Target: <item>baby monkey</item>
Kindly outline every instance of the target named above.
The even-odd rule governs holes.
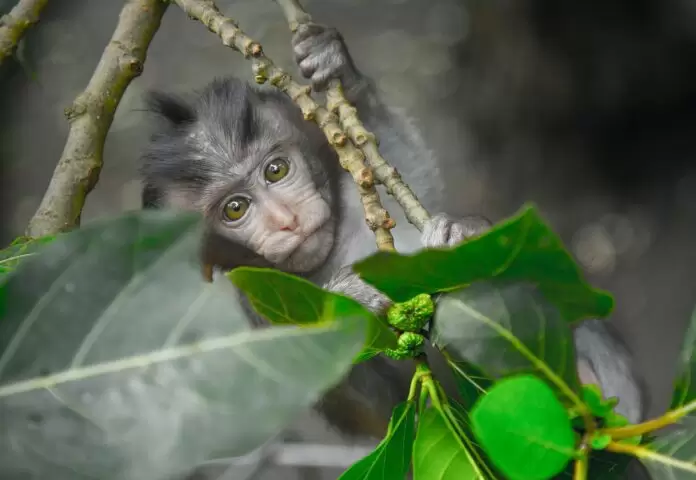
[[[350,265],[374,251],[374,238],[364,220],[355,186],[317,126],[303,119],[300,111],[285,95],[273,89],[253,86],[231,78],[214,81],[200,92],[184,97],[152,92],[147,100],[150,108],[164,120],[142,156],[141,172],[144,178],[143,206],[199,211],[206,219],[207,232],[203,248],[203,261],[226,270],[245,265],[272,267],[307,278],[326,289],[352,297],[376,314],[382,314],[391,301],[352,272]],[[333,77],[341,80],[348,100],[357,107],[363,121],[381,139],[381,152],[400,172],[426,206],[437,211],[439,186],[437,164],[433,158],[407,119],[383,105],[372,82],[357,70],[338,31],[314,24],[300,26],[292,40],[296,63],[315,91],[322,91]],[[317,405],[332,424],[347,434],[382,436],[394,404],[403,400],[408,390],[411,367],[380,356],[354,367],[347,379]],[[642,414],[642,398],[630,367],[630,356],[600,322],[589,322],[580,326],[579,365],[583,379],[599,383],[608,393],[621,396],[621,409],[633,420]],[[454,245],[489,228],[491,222],[477,215],[456,220],[439,212],[427,222],[419,239],[407,235],[402,250]],[[260,326],[264,322],[253,314],[254,321]],[[423,175],[424,163],[426,167],[432,176]]]

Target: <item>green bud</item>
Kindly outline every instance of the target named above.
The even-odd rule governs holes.
[[[403,332],[399,337],[397,343],[398,347],[404,349],[411,351],[419,351],[422,346],[424,345],[425,339],[422,335],[416,333],[408,332]]]
[[[399,337],[397,341],[397,349],[385,349],[384,353],[389,357],[397,360],[401,360],[415,357],[421,353],[425,340],[425,339],[422,335],[410,332],[404,332]]]
[[[402,360],[414,357],[413,356],[411,351],[400,349],[392,349],[388,348],[384,350],[384,354],[390,358],[397,360]]]
[[[419,332],[427,323],[433,315],[435,308],[432,298],[427,294],[420,294],[402,303],[396,303],[390,307],[387,313],[387,318],[390,325],[404,332]]]

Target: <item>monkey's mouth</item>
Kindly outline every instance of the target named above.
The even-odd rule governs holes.
[[[306,272],[314,269],[324,262],[333,245],[333,233],[330,228],[330,222],[327,220],[316,225],[310,230],[298,234],[294,234],[292,239],[287,239],[283,242],[287,247],[282,254],[277,256],[274,263],[283,264],[283,268],[297,272]]]

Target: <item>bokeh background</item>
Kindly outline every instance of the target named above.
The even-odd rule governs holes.
[[[377,81],[389,103],[405,108],[413,116],[434,152],[443,171],[449,213],[483,213],[495,221],[512,214],[526,201],[534,201],[568,244],[594,284],[616,295],[614,323],[635,355],[650,392],[650,414],[658,414],[666,407],[678,348],[696,299],[696,3],[688,0],[306,0],[302,2],[317,20],[341,30],[359,68]],[[115,27],[122,0],[56,0],[49,2],[40,24],[29,32],[18,51],[18,60],[0,66],[0,149],[2,224],[0,243],[5,244],[21,233],[40,202],[69,130],[62,111],[86,85]],[[216,37],[174,6],[169,9],[149,51],[144,73],[131,84],[118,110],[106,144],[105,165],[98,185],[88,199],[82,221],[140,207],[140,186],[136,171],[137,155],[150,134],[140,99],[149,87],[178,91],[201,87],[213,77],[231,74],[251,80],[251,66],[237,53],[224,48]],[[244,30],[263,44],[268,55],[294,73],[290,47],[290,33],[278,6],[270,0],[218,0],[223,12],[237,19]],[[301,426],[303,438],[323,442],[339,441],[311,415]],[[285,472],[274,478],[311,478],[308,472]],[[0,13],[8,12],[15,0],[0,0]]]

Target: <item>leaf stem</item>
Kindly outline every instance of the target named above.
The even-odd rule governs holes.
[[[454,435],[469,458],[471,464],[478,475],[476,478],[484,479],[483,473],[481,472],[481,468],[485,469],[491,478],[495,478],[492,474],[488,466],[473,446],[471,441],[466,434],[461,428],[458,421],[452,414],[448,404],[446,395],[442,395],[442,389],[437,381],[433,380],[432,375],[424,378],[422,383],[424,390],[426,390],[432,400],[434,408],[439,411],[449,429]]]
[[[587,480],[589,458],[586,445],[581,448],[581,456],[574,461],[574,467],[573,480]]]
[[[621,427],[609,428],[600,430],[602,434],[610,435],[615,440],[633,437],[657,430],[678,422],[681,418],[696,410],[696,400],[684,405],[674,410],[669,411],[662,416],[642,423]]]
[[[430,376],[431,372],[429,366],[425,357],[422,355],[416,358],[416,365],[417,363],[416,371],[412,378],[409,391],[408,400],[410,401],[414,400],[418,392],[418,387],[421,383],[424,377]]]
[[[676,459],[670,456],[661,454],[650,449],[639,445],[634,445],[615,442],[611,442],[606,448],[606,450],[615,453],[634,456],[639,459],[649,459],[667,466],[692,473],[696,473],[696,464]]]
[[[577,410],[583,418],[586,432],[590,434],[596,430],[596,424],[594,418],[585,404],[580,398],[563,379],[556,374],[546,363],[541,360],[524,344],[508,330],[489,317],[478,312],[462,302],[460,308],[466,311],[467,314],[483,323],[508,342],[516,349],[553,384],[574,404]]]

